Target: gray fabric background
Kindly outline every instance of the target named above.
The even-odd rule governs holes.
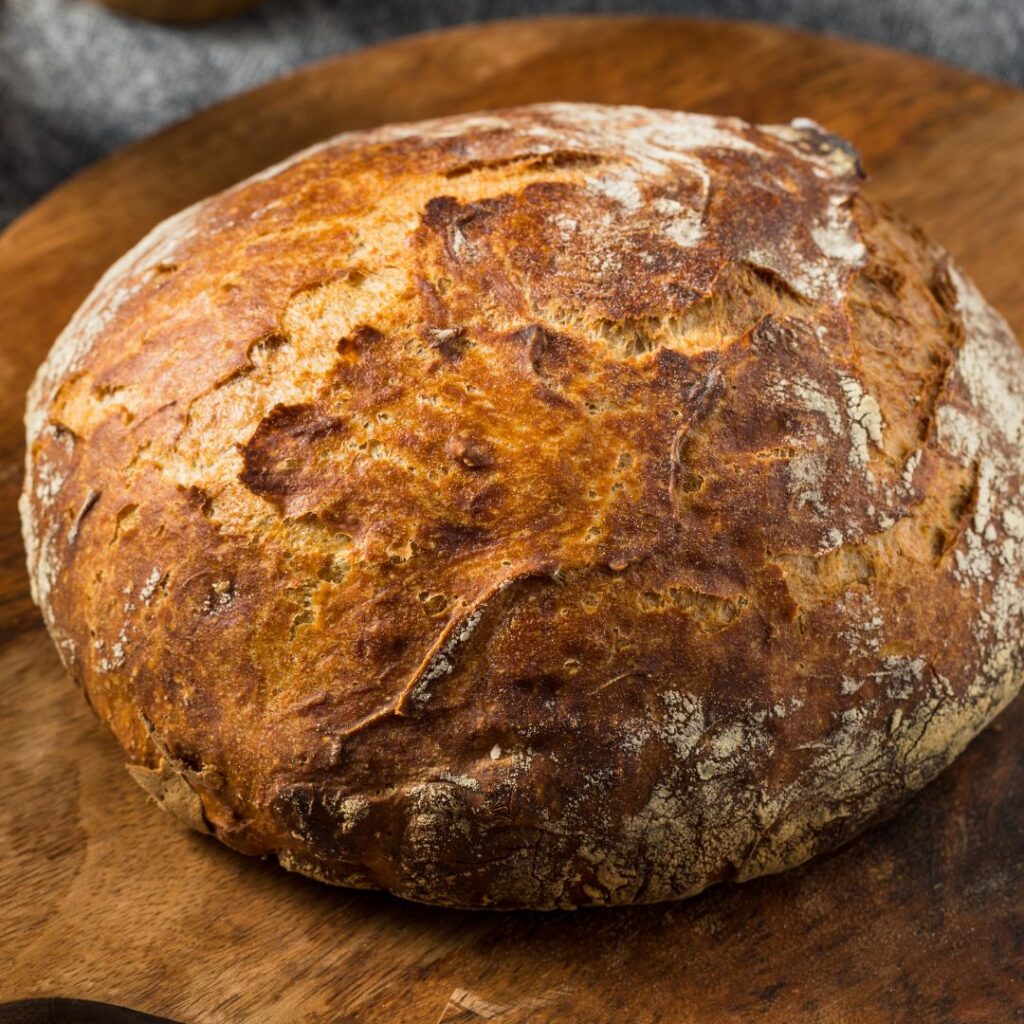
[[[850,36],[911,50],[1024,85],[1024,0],[632,0],[290,0],[272,0],[257,12],[201,28],[169,28],[117,16],[87,0],[0,0],[0,225],[71,172],[135,138],[151,132],[221,98],[270,79],[308,61],[409,32],[472,20],[544,13],[640,11],[762,19]]]

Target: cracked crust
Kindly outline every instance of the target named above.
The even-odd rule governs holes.
[[[539,908],[682,898],[716,882],[781,870],[846,840],[936,775],[1013,696],[1022,682],[1024,550],[1024,357],[1008,329],[942,251],[862,192],[855,152],[808,121],[775,127],[639,108],[547,105],[342,135],[171,219],[110,270],[55,345],[29,396],[27,480],[21,507],[34,593],[66,666],[125,748],[133,776],[169,811],[236,848],[336,884],[386,888],[408,898],[449,905]]]

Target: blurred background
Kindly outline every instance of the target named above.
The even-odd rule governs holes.
[[[0,226],[79,167],[224,97],[256,85],[310,61],[405,34],[469,21],[546,14],[597,12],[659,13],[772,21],[896,47],[956,64],[1018,85],[1024,85],[1024,0],[616,0],[266,0],[107,0],[113,6],[148,8],[150,14],[199,15],[213,4],[252,9],[214,21],[183,24],[139,20],[89,0],[0,0]]]

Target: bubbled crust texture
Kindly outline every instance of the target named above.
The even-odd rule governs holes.
[[[126,750],[133,775],[171,812],[236,848],[336,884],[384,888],[413,899],[449,905],[539,908],[662,900],[789,867],[848,838],[940,771],[1021,685],[1024,359],[1008,329],[939,248],[863,193],[850,149],[808,122],[777,128],[641,108],[547,105],[344,135],[174,217],[110,271],[55,345],[30,394],[28,475],[22,509],[34,591],[65,664]]]

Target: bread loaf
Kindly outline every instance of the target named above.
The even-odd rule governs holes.
[[[791,867],[848,839],[934,777],[1017,693],[1024,670],[1024,357],[1007,326],[940,248],[864,192],[852,148],[808,121],[777,127],[643,108],[553,104],[346,133],[164,222],[107,273],[56,343],[29,394],[23,523],[34,594],[66,667],[125,750],[130,772],[167,811],[234,848],[334,884],[377,888],[440,905],[547,908],[664,900]]]

